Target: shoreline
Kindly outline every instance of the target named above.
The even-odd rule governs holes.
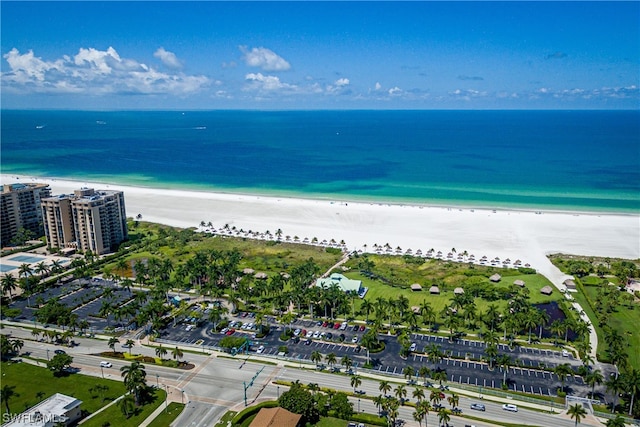
[[[260,198],[302,200],[312,202],[346,203],[383,206],[403,206],[423,208],[436,208],[466,210],[520,212],[542,214],[562,214],[578,216],[583,215],[608,216],[625,216],[640,217],[640,211],[635,211],[607,209],[599,210],[540,207],[521,205],[513,205],[496,203],[495,205],[483,204],[466,204],[461,201],[457,203],[441,203],[398,198],[386,199],[382,197],[369,199],[364,196],[360,197],[353,195],[353,198],[345,198],[341,195],[332,195],[319,192],[317,197],[311,197],[310,193],[296,193],[284,190],[281,195],[267,191],[263,192],[239,191],[231,189],[190,187],[186,185],[163,183],[157,186],[144,185],[137,183],[126,183],[95,178],[84,180],[75,178],[28,175],[9,173],[0,173],[0,184],[25,181],[35,182],[42,181],[73,183],[80,185],[90,185],[97,189],[98,186],[142,189],[152,191],[161,191],[213,195],[235,197],[239,196]]]
[[[400,246],[402,255],[410,248],[414,254],[419,248],[424,254],[431,248],[446,254],[455,248],[458,253],[465,251],[478,257],[520,259],[523,265],[527,263],[551,280],[558,288],[563,289],[562,282],[569,277],[553,266],[546,256],[550,253],[640,259],[640,215],[625,213],[573,212],[496,208],[488,208],[313,199],[155,188],[60,178],[2,174],[0,180],[4,184],[20,182],[44,182],[49,184],[53,195],[68,193],[83,186],[124,191],[127,216],[132,218],[141,213],[142,220],[184,228],[198,228],[202,221],[218,228],[227,225],[248,231],[260,232],[282,230],[284,236],[323,240],[345,241],[347,249],[375,253],[373,244],[381,246],[388,244],[395,250]]]

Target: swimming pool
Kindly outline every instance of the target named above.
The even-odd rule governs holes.
[[[16,269],[18,268],[13,266],[2,264],[0,264],[0,272],[3,273],[11,271]]]
[[[46,258],[45,257],[37,256],[23,255],[19,255],[11,258],[6,258],[9,260],[24,263],[37,263],[46,260]]]

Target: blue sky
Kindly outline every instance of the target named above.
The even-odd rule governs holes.
[[[141,109],[501,109],[637,109],[640,105],[640,2],[192,2],[1,2],[2,108]]]

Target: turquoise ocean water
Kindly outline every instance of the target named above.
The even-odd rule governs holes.
[[[161,112],[1,111],[1,165],[3,174],[24,174],[156,187],[349,200],[362,200],[451,205],[589,211],[640,212],[640,111],[239,111]]]

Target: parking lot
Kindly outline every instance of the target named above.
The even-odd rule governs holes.
[[[77,279],[51,287],[43,292],[31,295],[29,299],[18,299],[11,303],[9,307],[22,309],[22,314],[16,319],[23,321],[35,321],[36,306],[38,302],[43,304],[52,299],[56,299],[62,304],[72,309],[72,313],[78,315],[78,321],[85,320],[89,323],[89,332],[102,332],[109,326],[119,328],[123,328],[127,326],[110,313],[107,318],[99,317],[100,309],[105,298],[105,290],[113,289],[109,298],[113,306],[124,306],[133,299],[133,293],[118,286],[115,282],[97,278],[91,279]],[[30,301],[31,306],[27,305]]]
[[[314,350],[324,355],[335,353],[338,366],[343,356],[348,356],[353,362],[353,369],[357,371],[367,362],[368,356],[373,365],[373,372],[403,377],[402,372],[407,365],[417,370],[424,365],[433,371],[445,370],[449,381],[472,386],[501,389],[505,370],[499,366],[489,369],[488,365],[471,359],[479,359],[484,356],[485,343],[479,341],[463,339],[453,343],[440,336],[421,334],[411,334],[412,341],[416,343],[416,351],[406,359],[400,358],[400,346],[395,336],[380,335],[379,339],[385,342],[385,351],[370,355],[356,343],[352,343],[353,337],[358,337],[358,343],[367,329],[354,331],[352,323],[343,330],[328,327],[311,320],[297,320],[290,325],[292,330],[299,330],[298,336],[286,342],[278,340],[284,327],[271,318],[264,321],[270,325],[271,333],[264,338],[254,339],[254,330],[242,329],[242,324],[249,325],[254,318],[237,316],[229,319],[234,322],[232,336],[245,336],[251,341],[253,353],[262,345],[262,356],[279,356],[281,346],[286,346],[288,350],[287,358],[308,363]],[[555,395],[562,380],[550,370],[559,364],[568,363],[575,369],[582,364],[570,354],[563,355],[562,351],[546,350],[524,347],[511,348],[500,344],[499,353],[509,354],[515,366],[509,367],[507,377],[508,389],[540,395]],[[183,323],[164,330],[161,339],[184,344],[215,348],[224,334],[211,332],[211,325],[206,322],[201,326],[188,329]],[[578,374],[567,376],[564,383],[570,394],[585,395],[591,389]],[[422,350],[432,344],[436,344],[449,356],[436,363],[431,363]],[[329,333],[333,334],[332,339],[327,338]],[[338,338],[344,333],[344,341]],[[543,365],[547,370],[541,369]]]

